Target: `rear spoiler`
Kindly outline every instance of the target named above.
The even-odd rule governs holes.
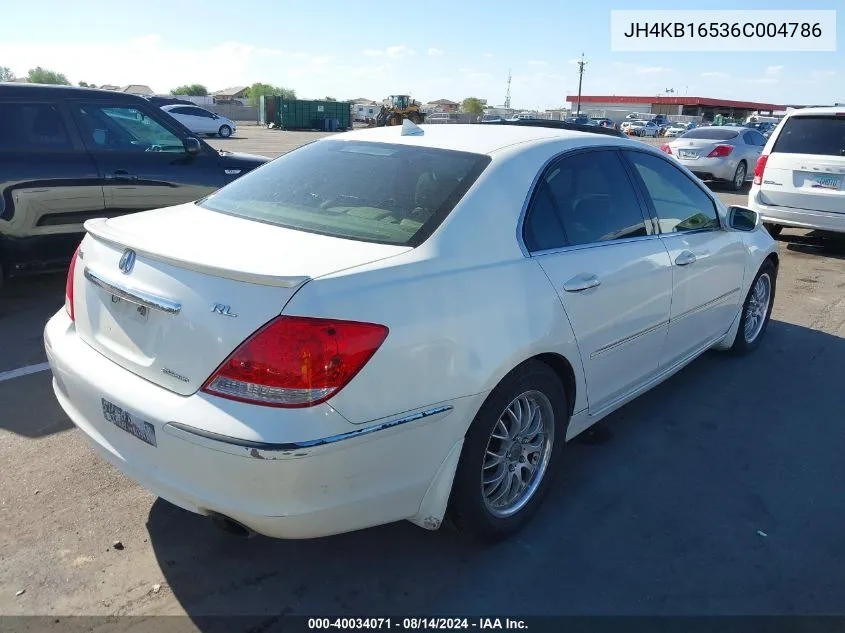
[[[509,121],[507,120],[480,122],[480,124],[487,125],[507,125],[526,126],[543,127],[566,130],[608,135],[627,139],[627,135],[620,131],[615,129],[602,127],[571,123],[560,121],[536,119],[524,119],[517,121]]]

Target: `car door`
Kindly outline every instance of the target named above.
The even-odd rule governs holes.
[[[584,365],[590,411],[596,413],[628,394],[656,374],[668,326],[672,291],[672,269],[668,254],[646,214],[625,165],[615,149],[607,148],[566,154],[546,169],[540,178],[524,223],[523,235],[524,243],[534,259],[543,269],[558,293],[576,337]]]
[[[102,101],[74,101],[70,105],[85,144],[95,161],[102,181],[106,211],[109,216],[180,204],[204,197],[227,182],[218,154],[202,142],[198,154],[189,154],[185,146],[186,134],[154,109],[143,104]]]
[[[0,255],[12,271],[25,269],[31,265],[48,266],[66,264],[80,238],[83,222],[92,217],[102,216],[104,207],[103,193],[96,164],[86,151],[65,108],[60,101],[53,99],[38,99],[38,91],[32,90],[32,98],[24,100],[0,99],[0,251]]]
[[[743,157],[746,161],[747,165],[747,173],[750,177],[752,175],[758,159],[766,143],[766,139],[757,130],[750,130],[742,134],[742,143]]]
[[[192,132],[196,134],[204,133],[202,127],[203,123],[201,119],[195,115],[193,106],[177,106],[167,110],[168,113],[179,121],[183,125]]]
[[[217,133],[218,127],[213,113],[198,107],[185,107],[190,111],[191,115],[196,123],[196,132],[207,134]]]
[[[672,264],[673,287],[671,312],[665,351],[661,361],[663,367],[671,366],[710,344],[728,331],[739,309],[747,253],[742,241],[722,227],[714,199],[701,183],[693,179],[669,160],[650,152],[626,149],[623,153],[630,162],[650,210],[659,226],[660,238],[668,251]]]

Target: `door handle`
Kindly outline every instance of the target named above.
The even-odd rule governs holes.
[[[563,289],[568,292],[578,292],[599,286],[601,282],[599,278],[594,274],[580,274],[568,281],[563,285]]]
[[[107,180],[132,181],[137,181],[138,177],[130,174],[127,170],[119,169],[121,170],[116,170],[113,174],[105,176]]]
[[[676,265],[685,266],[694,263],[696,260],[696,255],[689,251],[682,251],[675,260]]]

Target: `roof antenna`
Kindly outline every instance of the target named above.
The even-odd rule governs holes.
[[[409,119],[405,119],[402,125],[401,136],[420,136],[424,135],[424,130],[415,124],[414,122]]]

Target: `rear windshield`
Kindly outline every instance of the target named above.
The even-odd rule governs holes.
[[[327,140],[312,143],[291,152],[247,174],[198,203],[203,208],[298,230],[363,241],[415,247],[422,243],[446,217],[489,163],[491,158],[483,155],[438,149],[368,142]]]
[[[772,150],[773,152],[799,154],[807,154],[837,156],[845,156],[845,116],[793,116],[785,121]]]
[[[719,140],[719,141],[732,139],[738,136],[740,130],[709,129],[706,127],[701,127],[689,131],[682,136],[682,138],[689,139],[696,139]]]

